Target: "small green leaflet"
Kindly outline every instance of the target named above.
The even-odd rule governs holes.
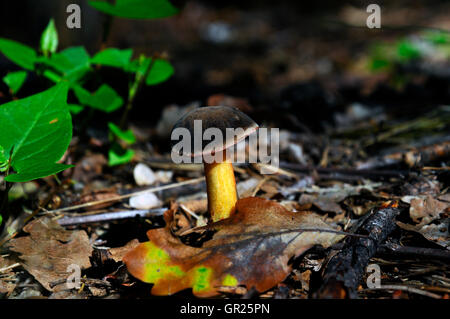
[[[57,71],[61,73],[63,77],[71,82],[75,82],[82,78],[85,74],[90,68],[90,58],[84,47],[79,46],[77,47],[71,47],[59,52],[54,54],[50,58],[42,57],[39,61],[53,68]]]
[[[123,99],[118,95],[116,91],[106,84],[102,84],[99,89],[95,92],[91,94],[90,92],[78,85],[73,86],[74,93],[82,105],[86,105],[99,110],[109,113],[114,111],[121,107],[123,103]]]
[[[41,36],[40,44],[40,48],[44,55],[47,56],[51,54],[56,52],[58,45],[58,36],[54,21],[52,18],[44,31]]]
[[[111,15],[124,18],[137,19],[151,19],[168,17],[178,13],[178,9],[172,5],[169,1],[165,0],[116,0],[114,5],[105,1],[89,1],[89,5],[90,5],[98,10]]]
[[[73,114],[79,114],[84,108],[83,106],[76,104],[68,104],[69,111]]]
[[[129,149],[123,149],[118,143],[114,142],[108,153],[108,162],[109,166],[113,166],[123,164],[130,162],[133,158],[135,153],[133,150]]]
[[[122,131],[118,126],[113,123],[109,122],[108,125],[109,128],[112,133],[119,138],[129,144],[132,144],[136,142],[136,138],[132,130]]]
[[[28,70],[34,70],[34,65],[37,59],[37,55],[35,51],[31,48],[18,42],[4,38],[0,38],[0,52],[2,53],[9,59],[16,64]]]
[[[163,59],[156,59],[152,66],[150,71],[145,81],[146,85],[155,85],[165,81],[171,77],[174,73],[174,69],[172,65],[167,61]],[[133,60],[130,64],[128,68],[128,72],[140,72],[144,74],[146,69],[151,62],[151,58],[145,58],[144,62],[140,63],[139,59]]]
[[[4,149],[5,155],[12,151],[10,163],[16,173],[8,176],[4,180],[11,182],[24,182],[55,174],[72,166],[55,163],[61,159],[68,147],[72,136],[72,123],[66,100],[67,100],[68,87],[67,83],[62,83],[45,91],[23,99],[10,102],[0,106],[0,125],[2,132],[0,136],[0,144]]]
[[[122,50],[115,48],[108,48],[96,54],[91,60],[91,64],[97,64],[114,67],[124,69],[129,65],[133,53],[133,49],[126,49]]]
[[[3,76],[3,81],[7,84],[11,91],[13,95],[17,93],[20,89],[25,81],[27,76],[27,72],[25,71],[14,71],[16,72],[12,72],[8,73],[4,78]]]
[[[402,41],[397,44],[397,54],[399,59],[403,61],[407,61],[420,58],[421,56],[421,52],[419,48],[413,42],[406,40]]]
[[[174,70],[171,64],[165,60],[159,59],[157,59],[153,65],[146,79],[146,85],[155,85],[165,81],[170,78],[173,74]]]

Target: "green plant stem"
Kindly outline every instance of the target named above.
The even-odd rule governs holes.
[[[150,62],[143,75],[139,73],[139,71],[136,72],[135,79],[133,83],[130,87],[126,107],[122,116],[119,126],[121,130],[124,130],[128,119],[129,112],[131,111],[135,97],[140,90],[142,86],[149,74],[154,64],[157,57],[153,55]]]
[[[111,28],[113,21],[113,16],[109,14],[108,13],[105,17],[103,24],[102,40],[100,50],[104,49],[106,46],[107,41],[109,37]],[[113,1],[109,0],[106,2],[113,3]]]
[[[106,46],[107,41],[109,37],[110,32],[113,19],[114,18],[110,15],[107,15],[105,19],[103,30],[102,37],[101,47],[100,50],[103,50]]]

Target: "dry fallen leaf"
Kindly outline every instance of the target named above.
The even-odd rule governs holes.
[[[1,256],[0,257],[0,294],[8,294],[12,292],[15,288],[16,284],[15,283],[16,279],[13,271],[14,265],[14,261],[8,259]]]
[[[239,200],[236,205],[236,213],[229,218],[201,228],[200,231],[211,230],[215,231],[214,235],[199,248],[183,244],[179,238],[174,236],[170,230],[173,219],[173,209],[165,212],[166,227],[148,231],[149,242],[143,243],[128,253],[123,259],[132,275],[145,282],[154,284],[151,294],[160,295],[169,295],[187,288],[192,288],[193,293],[197,296],[205,297],[217,295],[222,286],[233,287],[244,285],[249,289],[253,287],[260,292],[267,290],[284,280],[291,271],[290,260],[315,245],[329,246],[342,238],[342,234],[332,233],[333,229],[325,223],[316,214],[309,212],[290,212],[278,203],[260,198],[251,197]]]
[[[337,214],[339,214],[343,212],[343,210],[339,204],[333,200],[316,194],[314,195],[306,194],[302,194],[299,200],[299,204],[301,205],[312,204],[321,210],[325,212],[333,212]]]
[[[434,199],[432,196],[429,195],[425,198],[421,198],[419,197],[411,199],[410,204],[410,216],[415,223],[419,223],[419,225],[427,225],[432,221],[438,218],[440,214],[450,207],[450,203],[448,203]]]
[[[68,265],[77,265],[82,269],[91,267],[90,258],[93,250],[89,242],[89,239],[85,231],[69,231],[64,229],[54,220],[47,217],[34,220],[27,225],[22,229],[30,235],[10,240],[9,246],[10,250],[15,252],[20,253],[21,265],[43,285],[48,291],[56,291],[65,288],[65,285],[59,285],[55,287],[50,287],[50,283],[68,278],[73,272],[67,271]]]
[[[411,225],[407,224],[397,221],[397,225],[401,228],[410,231],[418,232],[427,239],[448,249],[450,249],[450,219],[446,218],[447,219],[442,219],[434,223],[427,225],[420,224],[416,225]]]
[[[108,256],[116,262],[118,262],[122,261],[124,255],[134,248],[138,246],[140,242],[136,239],[134,239],[126,244],[125,246],[121,247],[114,248],[110,248],[108,251],[110,256]]]

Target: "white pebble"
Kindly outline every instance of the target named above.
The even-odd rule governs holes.
[[[145,186],[152,185],[157,179],[157,178],[154,172],[147,165],[140,163],[135,166],[133,173],[136,184],[140,186]]]
[[[171,181],[173,176],[173,171],[164,171],[160,170],[155,172],[155,175],[158,181],[162,183],[167,183]]]
[[[162,203],[157,196],[153,193],[143,193],[145,194],[138,195],[130,198],[129,203],[130,206],[137,209],[149,209],[163,205],[162,204]]]

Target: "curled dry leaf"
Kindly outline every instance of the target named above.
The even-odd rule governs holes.
[[[252,287],[261,292],[271,288],[286,278],[291,270],[290,259],[301,254],[314,245],[330,246],[342,238],[342,234],[332,233],[333,229],[325,223],[316,215],[310,212],[293,213],[287,210],[278,203],[259,198],[252,197],[239,200],[236,205],[236,213],[229,218],[201,228],[201,230],[215,230],[214,235],[199,248],[185,245],[169,230],[173,219],[173,210],[167,211],[165,215],[166,227],[148,231],[149,241],[141,244],[127,254],[123,259],[130,273],[137,278],[148,283],[153,283],[152,295],[169,295],[191,287],[194,295],[202,297],[214,296],[220,293],[219,289],[224,286],[233,287],[243,285],[250,289]]]
[[[15,252],[20,253],[21,265],[43,285],[48,291],[56,291],[65,288],[65,285],[59,285],[55,287],[50,287],[50,283],[59,281],[67,278],[74,272],[68,271],[68,265],[77,265],[82,269],[89,268],[91,265],[89,257],[92,255],[92,248],[89,242],[89,239],[85,231],[69,231],[64,229],[54,220],[47,217],[34,220],[27,225],[22,229],[30,235],[13,239],[9,243],[10,250]]]

